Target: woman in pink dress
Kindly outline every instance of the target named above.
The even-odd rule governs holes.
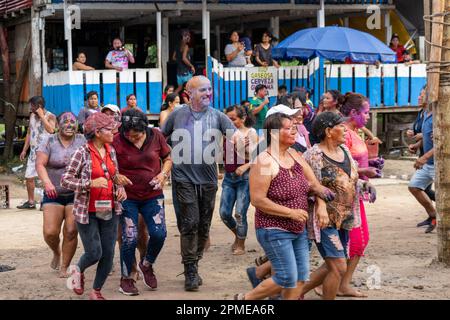
[[[380,176],[380,168],[369,167],[368,150],[366,144],[358,134],[359,129],[364,128],[370,118],[369,112],[370,108],[369,100],[364,95],[353,93],[347,93],[340,110],[345,117],[349,117],[349,119],[345,124],[347,129],[346,140],[346,146],[350,151],[353,158],[358,164],[358,171],[360,179],[366,180]],[[364,256],[364,252],[369,240],[369,232],[363,199],[361,196],[359,200],[360,205],[361,227],[353,228],[349,234],[349,258],[347,262],[347,271],[342,279],[338,293],[339,296],[367,297],[367,295],[352,288],[350,284],[354,273],[361,257]]]

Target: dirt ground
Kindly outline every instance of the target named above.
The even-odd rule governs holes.
[[[377,188],[378,198],[376,204],[366,205],[370,230],[370,243],[357,271],[354,280],[356,286],[369,294],[369,299],[450,299],[450,270],[435,262],[437,251],[436,247],[437,233],[425,234],[423,229],[416,228],[416,223],[427,217],[424,211],[407,191],[407,180],[413,172],[411,161],[388,160],[383,179],[373,180]],[[254,209],[249,210],[249,233],[246,245],[247,253],[242,256],[231,256],[232,235],[220,220],[218,213],[220,190],[218,194],[211,232],[212,245],[200,264],[200,273],[204,280],[204,284],[198,292],[187,292],[183,290],[184,276],[176,276],[184,270],[180,261],[179,235],[176,225],[170,189],[166,187],[166,212],[168,235],[163,249],[155,265],[155,269],[158,280],[158,289],[154,291],[147,291],[141,281],[137,285],[141,294],[135,297],[127,297],[118,292],[120,275],[119,262],[119,253],[116,247],[115,271],[108,279],[103,290],[105,297],[109,299],[184,299],[188,300],[215,299],[231,299],[235,293],[247,291],[251,288],[245,270],[262,251],[257,242],[253,225]],[[86,299],[87,295],[79,297],[66,288],[65,279],[57,278],[57,272],[49,269],[51,254],[42,237],[42,213],[37,210],[30,211],[13,209],[0,211],[0,263],[16,267],[14,271],[0,272],[0,299]],[[9,182],[12,186],[12,208],[24,200],[26,196],[25,186],[16,184],[15,176],[0,176],[1,184]],[[312,261],[312,269],[316,268],[322,262],[313,244]],[[86,288],[92,284],[94,266],[86,271]],[[80,240],[74,261],[78,259],[82,251]],[[309,293],[306,299],[319,299],[314,293]],[[378,277],[380,281],[374,281]]]

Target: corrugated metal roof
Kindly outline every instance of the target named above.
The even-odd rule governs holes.
[[[3,14],[13,12],[22,9],[30,8],[32,5],[33,0],[0,0],[0,14]]]

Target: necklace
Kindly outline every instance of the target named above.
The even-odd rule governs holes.
[[[193,113],[195,112],[193,111],[191,106],[189,106],[189,111],[190,109],[191,114],[195,121],[199,121],[203,116],[206,112],[206,111],[197,112]],[[197,115],[196,117],[195,113],[200,113],[200,115]]]

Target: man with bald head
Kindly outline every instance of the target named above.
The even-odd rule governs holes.
[[[216,160],[221,158],[223,136],[231,137],[236,129],[233,124],[225,114],[211,107],[212,90],[210,80],[203,76],[194,76],[187,84],[187,90],[191,101],[190,105],[184,105],[172,112],[165,123],[162,129],[163,134],[171,139],[173,164],[172,171],[172,185],[174,197],[174,205],[178,215],[177,222],[180,233],[182,263],[184,264],[185,286],[185,291],[197,291],[203,280],[198,276],[198,262],[202,257],[206,242],[208,238],[211,221],[214,208],[218,182]]]

